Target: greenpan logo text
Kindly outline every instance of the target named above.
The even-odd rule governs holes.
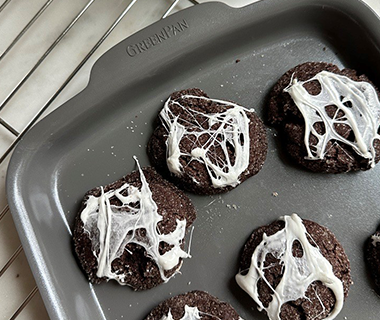
[[[161,29],[161,31],[147,38],[136,44],[128,46],[126,50],[129,56],[133,57],[149,49],[178,34],[182,32],[189,27],[189,26],[186,20],[179,21],[175,24],[169,25]]]

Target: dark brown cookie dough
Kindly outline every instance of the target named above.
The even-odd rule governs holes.
[[[233,186],[228,186],[217,188],[212,186],[212,182],[206,167],[202,162],[193,159],[189,156],[183,155],[180,156],[180,163],[182,166],[181,176],[177,176],[169,172],[166,159],[167,157],[167,150],[166,143],[168,136],[168,132],[160,118],[157,118],[157,126],[149,142],[147,151],[152,165],[161,173],[180,187],[188,191],[198,194],[216,194],[225,192],[233,189]],[[202,124],[202,131],[198,127],[197,132],[205,132],[197,140],[194,136],[190,135],[180,141],[180,149],[182,154],[191,154],[192,149],[208,144],[210,140],[210,134],[206,131],[209,127],[207,119],[203,116],[194,112],[201,112],[205,114],[222,113],[233,106],[228,106],[206,99],[186,99],[180,98],[184,95],[191,95],[209,98],[201,89],[189,89],[173,93],[170,97],[178,102],[191,112],[184,112],[183,109],[173,104],[169,105],[171,112],[175,115],[180,117],[181,124],[189,128],[194,126],[194,124]],[[266,158],[267,148],[266,130],[262,122],[254,112],[246,112],[249,121],[249,136],[250,140],[249,157],[249,164],[246,170],[240,174],[239,181],[242,182],[248,178],[258,173],[262,167]],[[220,145],[215,143],[208,152],[209,158],[218,159],[213,161],[221,163],[225,162],[226,158]],[[232,145],[227,145],[229,156],[232,164],[235,160],[235,153]],[[220,142],[221,137],[216,137]]]
[[[164,218],[157,224],[160,234],[168,234],[175,230],[177,225],[176,220],[182,220],[186,219],[186,229],[190,227],[196,217],[196,212],[189,198],[180,190],[169,182],[164,179],[152,168],[143,168],[143,172],[150,189],[152,193],[152,197],[158,208],[156,212]],[[148,257],[145,249],[140,245],[133,243],[128,243],[121,256],[112,261],[111,266],[113,272],[125,276],[123,283],[131,287],[136,290],[143,290],[152,288],[163,282],[159,269],[155,261]],[[92,283],[97,284],[110,279],[97,277],[98,263],[96,258],[93,253],[93,245],[90,237],[95,237],[96,229],[92,235],[84,230],[84,225],[80,216],[86,205],[86,202],[90,196],[100,197],[102,190],[98,187],[87,192],[83,200],[81,208],[76,218],[75,226],[73,235],[75,250],[83,269]],[[140,189],[142,185],[139,171],[135,171],[115,182],[104,187],[104,192],[118,189],[126,183]],[[181,266],[182,260],[173,269],[165,271],[165,276],[170,278]],[[163,254],[171,249],[168,243],[160,242],[160,254]],[[136,230],[136,236],[143,240],[146,235],[145,229],[141,228]],[[111,205],[121,205],[121,202],[113,196],[110,200]],[[138,208],[140,204],[136,202],[135,207]],[[127,191],[123,191],[123,195],[127,195]],[[184,247],[183,241],[180,247]],[[128,212],[129,208],[124,210]]]
[[[366,170],[371,168],[369,160],[364,158],[359,155],[349,146],[339,141],[329,141],[326,148],[327,152],[322,160],[306,160],[307,152],[304,142],[305,126],[303,117],[290,95],[283,90],[291,83],[292,77],[301,81],[309,80],[322,71],[326,71],[347,77],[355,81],[364,81],[372,84],[370,80],[364,75],[357,75],[356,71],[351,69],[345,69],[341,70],[335,65],[323,62],[308,62],[299,65],[289,70],[280,78],[271,91],[269,98],[269,104],[268,117],[269,123],[277,127],[279,130],[287,151],[296,162],[314,172],[339,173],[351,171]],[[346,139],[351,140],[355,138],[353,131],[349,125],[341,124],[335,126],[337,133]],[[309,94],[316,95],[320,92],[321,88],[318,81],[311,81],[304,85]],[[376,152],[375,162],[377,163],[380,159],[380,144],[379,140],[375,140],[374,145]],[[332,118],[336,110],[336,106],[328,106],[326,110],[329,116]],[[324,129],[318,122],[314,127],[320,135],[324,133]],[[315,144],[317,140],[312,134],[309,140],[311,144]],[[380,93],[375,86],[375,88],[379,97]]]
[[[282,305],[280,314],[281,320],[309,320],[313,319],[320,320],[326,318],[330,314],[334,307],[336,301],[334,293],[320,281],[314,281],[307,289],[305,294],[307,298],[300,298],[294,301],[290,301]],[[332,266],[334,275],[343,283],[344,297],[346,298],[351,284],[350,267],[349,261],[341,245],[333,234],[327,228],[308,220],[302,220],[307,232],[307,238],[310,244],[315,247],[317,245],[321,253],[328,261]],[[285,222],[280,220],[254,230],[243,249],[240,260],[240,271],[242,275],[246,274],[250,268],[252,255],[263,239],[264,234],[269,237],[281,230],[285,227]],[[273,288],[276,288],[282,279],[286,266],[271,254],[267,254],[264,261],[265,271],[264,270],[265,277]],[[273,292],[267,284],[261,278],[257,285],[259,295],[259,299],[266,309],[272,300]],[[292,245],[292,255],[295,257],[303,257],[303,248],[300,242],[295,240]]]
[[[174,320],[179,320],[185,315],[185,306],[198,308],[198,309],[203,320],[237,320],[241,318],[239,316],[230,304],[221,301],[217,298],[203,291],[194,291],[176,296],[165,301],[160,304],[149,313],[145,320],[161,320],[164,316],[168,316],[169,309]]]
[[[367,241],[365,247],[365,258],[368,270],[371,276],[374,281],[374,287],[377,293],[380,295],[380,225],[379,228]]]

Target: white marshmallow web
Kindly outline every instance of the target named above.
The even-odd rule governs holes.
[[[318,247],[314,247],[308,240],[308,237],[313,238],[308,233],[300,217],[294,213],[290,216],[284,216],[279,219],[285,222],[285,227],[273,235],[268,236],[264,233],[262,241],[256,248],[252,256],[248,273],[244,275],[240,273],[236,275],[236,280],[239,286],[249,294],[257,304],[260,311],[265,310],[270,320],[281,320],[280,315],[282,304],[302,298],[309,299],[306,295],[306,291],[311,284],[316,281],[320,281],[327,287],[331,289],[334,294],[336,302],[332,311],[325,319],[328,320],[334,319],[339,313],[343,306],[344,294],[343,285],[340,279],[335,276],[332,265],[329,262],[321,253]],[[265,262],[267,255],[271,255],[280,261],[283,271],[282,277],[278,285],[274,288],[265,276],[265,270],[274,266],[265,266]],[[266,283],[273,293],[272,299],[269,303],[268,307],[265,307],[259,298],[258,283],[260,279]],[[303,253],[301,257],[294,256],[292,250],[294,241],[298,241],[302,247]],[[316,291],[317,298],[322,307],[322,313],[326,310]]]
[[[376,90],[370,83],[354,81],[347,77],[326,71],[322,71],[312,78],[306,81],[300,81],[292,78],[291,83],[283,90],[289,93],[298,108],[302,114],[305,122],[305,130],[304,141],[307,151],[307,160],[318,160],[324,158],[328,150],[326,150],[328,142],[332,140],[341,142],[351,147],[356,153],[364,158],[369,160],[372,168],[375,164],[376,151],[374,147],[374,139],[380,139],[378,132],[380,124],[380,103]],[[336,131],[336,126],[347,125],[353,130],[355,141],[345,138]],[[318,81],[321,87],[320,93],[316,95],[309,94],[303,85],[313,81]],[[334,116],[331,118],[326,111],[326,107],[333,105],[337,107]],[[322,122],[326,131],[321,134],[316,131],[314,124]],[[313,145],[310,142],[310,135],[315,136],[318,142]],[[337,116],[343,112],[344,116]]]
[[[372,245],[376,247],[377,243],[380,243],[380,233],[378,232],[375,233],[375,234],[371,236],[372,244]]]
[[[198,320],[202,319],[202,315],[208,316],[216,320],[221,320],[219,317],[202,312],[196,307],[191,307],[187,305],[186,304],[184,308],[185,310],[184,316],[179,320]],[[170,309],[168,313],[168,314],[163,316],[160,320],[174,320]],[[243,319],[239,317],[239,320],[243,320]]]
[[[170,171],[177,176],[181,176],[184,171],[180,162],[180,156],[187,156],[193,161],[198,161],[204,164],[214,187],[221,188],[228,186],[234,187],[240,183],[239,177],[247,168],[249,164],[250,150],[249,125],[250,120],[247,116],[246,112],[254,112],[254,109],[248,109],[236,104],[226,101],[191,95],[182,95],[180,99],[192,99],[205,100],[228,107],[224,112],[218,113],[204,113],[189,107],[185,107],[179,103],[179,99],[173,99],[169,98],[165,103],[164,107],[159,114],[168,133],[168,137],[166,142],[167,150],[167,164]],[[181,150],[180,145],[185,138],[193,143],[193,147],[190,153]],[[174,114],[170,108],[171,105],[180,107],[184,114],[190,115],[191,121],[187,121],[181,114]],[[206,133],[209,137],[205,143],[199,145],[200,137],[205,135]],[[221,157],[211,150],[215,149],[222,150],[223,156]],[[204,120],[200,123],[197,119],[197,116]],[[198,182],[193,178],[196,183]]]
[[[165,276],[165,271],[176,267],[182,258],[191,258],[190,254],[181,249],[181,245],[186,232],[186,220],[176,220],[176,228],[173,232],[162,235],[158,228],[158,224],[163,218],[158,212],[158,208],[152,197],[152,193],[137,159],[134,157],[138,167],[142,185],[140,189],[126,183],[116,190],[105,192],[102,186],[100,197],[89,196],[84,209],[81,214],[81,219],[84,225],[84,230],[91,238],[93,254],[97,259],[98,265],[97,276],[116,280],[121,284],[125,284],[125,273],[117,273],[112,270],[112,262],[122,255],[127,245],[133,243],[142,246],[146,251],[148,256],[157,264],[162,279],[166,282],[171,278]],[[159,247],[162,241],[171,246],[170,250],[161,255]],[[118,199],[121,204],[117,205],[109,203],[112,198]],[[145,236],[140,232],[145,229]]]
[[[200,312],[197,307],[191,307],[187,305],[185,305],[185,313],[183,317],[179,320],[198,320],[202,318],[200,314]],[[173,317],[170,310],[166,316],[165,315],[159,320],[173,320]]]

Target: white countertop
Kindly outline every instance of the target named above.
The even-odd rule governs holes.
[[[131,0],[96,0],[92,4],[59,44],[54,49],[0,112],[0,117],[10,123],[16,130],[21,131],[57,90],[117,17],[129,4]],[[65,1],[52,1],[42,15],[4,58],[0,62],[0,105],[18,84],[75,16],[90,0],[67,0]],[[23,252],[10,213],[6,211],[0,222],[0,271],[17,251],[14,260],[0,277],[0,320],[10,319],[35,287],[35,283]],[[87,84],[91,67],[101,54],[120,41],[144,27],[160,19],[174,0],[138,0],[128,13],[48,109],[46,113],[50,112],[84,88]],[[48,0],[12,0],[0,14],[0,55],[25,26],[28,22]],[[39,293],[35,293],[16,319],[49,319]],[[0,167],[0,211],[7,206],[5,192],[5,176],[8,159]],[[0,125],[0,157],[15,137]],[[227,4],[237,7],[255,2],[258,0],[222,0]],[[365,0],[376,11],[380,16],[380,0]],[[187,0],[180,0],[173,12],[193,5]],[[0,10],[3,3],[10,0],[0,0]],[[208,2],[205,0],[198,0],[198,2]]]

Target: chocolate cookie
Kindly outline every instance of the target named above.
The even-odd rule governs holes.
[[[184,294],[178,295],[163,302],[153,309],[145,319],[146,320],[178,320],[191,319],[214,320],[216,319],[221,320],[236,320],[241,319],[239,316],[230,304],[221,301],[217,298],[203,291],[194,291]]]
[[[380,159],[380,136],[378,132],[380,121],[380,113],[379,92],[365,75],[358,76],[355,70],[347,69],[340,70],[336,65],[322,62],[308,62],[297,66],[286,72],[279,80],[271,91],[269,99],[269,122],[279,128],[284,143],[288,152],[295,161],[305,167],[315,172],[339,173],[351,171],[366,170],[374,166]]]
[[[374,281],[376,291],[380,296],[380,225],[379,229],[367,240],[365,248],[365,258],[369,272]]]
[[[219,100],[211,99],[200,89],[189,89],[173,93],[166,102],[159,115],[156,128],[148,144],[148,154],[153,165],[161,173],[182,188],[191,192],[199,194],[213,194],[222,193],[230,190],[246,179],[258,173],[264,163],[267,151],[267,143],[265,127],[253,110],[247,109],[232,102]]]
[[[260,311],[265,310],[270,320],[323,319],[329,316],[333,319],[340,311],[351,284],[350,267],[349,261],[342,247],[333,234],[326,228],[312,221],[303,220],[295,214],[291,216],[285,216],[267,226],[260,227],[254,231],[244,246],[240,262],[240,271],[236,276],[236,280],[241,288],[251,296],[257,304]]]
[[[76,253],[82,266],[90,281],[97,284],[112,279],[123,285],[128,285],[137,290],[149,289],[169,280],[181,268],[183,258],[191,257],[184,249],[184,239],[186,231],[196,218],[196,212],[188,197],[180,190],[157,174],[155,170],[151,168],[139,169],[139,171],[135,171],[119,180],[106,186],[92,189],[85,195],[80,212],[77,217],[73,236]]]

